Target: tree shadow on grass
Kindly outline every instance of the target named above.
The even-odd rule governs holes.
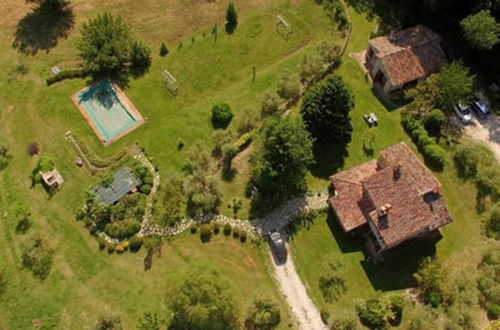
[[[334,174],[340,169],[344,166],[345,159],[348,155],[347,146],[347,141],[343,142],[338,142],[327,145],[315,144],[313,148],[313,154],[315,162],[310,168],[311,173],[316,177],[327,179],[333,174]]]
[[[435,244],[443,237],[439,233],[420,238],[407,243],[400,247],[395,248],[394,252],[384,255],[385,261],[380,262],[375,264],[366,260],[366,259],[359,262],[375,290],[386,291],[398,290],[408,288],[414,285],[413,275],[417,270],[423,258],[434,255],[436,251]],[[345,233],[340,226],[334,214],[330,210],[327,220],[328,226],[342,253],[349,253],[363,251],[366,257],[368,254],[364,252],[364,238],[360,236],[351,236]]]
[[[23,18],[19,22],[16,29],[14,37],[13,46],[23,53],[34,55],[39,51],[47,51],[56,46],[59,39],[67,37],[74,24],[74,15],[72,7],[66,3],[59,5],[47,0],[36,7]]]

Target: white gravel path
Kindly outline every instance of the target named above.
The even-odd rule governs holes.
[[[286,300],[297,320],[300,329],[309,330],[323,330],[327,329],[326,325],[322,322],[319,310],[317,308],[308,295],[306,289],[301,280],[297,272],[291,255],[289,255],[287,261],[284,263],[276,263],[274,258],[271,254],[272,262],[274,266],[274,275]]]

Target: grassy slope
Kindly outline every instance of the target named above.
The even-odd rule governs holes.
[[[279,1],[238,1],[240,23],[235,34],[229,37],[220,32],[217,47],[212,44],[209,31],[215,19],[221,24],[226,3],[207,3],[192,5],[177,1],[147,1],[125,0],[113,2],[73,0],[77,24],[66,40],[60,40],[57,47],[31,56],[22,55],[10,46],[16,25],[30,8],[21,2],[1,3],[0,8],[12,14],[0,23],[0,44],[4,51],[0,55],[0,142],[9,145],[13,158],[8,168],[0,174],[0,267],[7,270],[10,288],[0,299],[0,327],[27,328],[35,318],[40,320],[43,328],[78,328],[91,326],[102,311],[113,311],[121,315],[128,327],[145,311],[164,310],[164,286],[179,280],[179,273],[195,260],[205,260],[220,266],[223,274],[233,281],[233,290],[243,311],[256,293],[280,299],[275,285],[265,270],[266,259],[262,251],[249,244],[243,246],[221,238],[202,247],[197,238],[184,237],[171,243],[149,272],[142,272],[142,253],[111,256],[97,251],[97,245],[80,223],[74,221],[74,213],[82,202],[83,192],[99,180],[74,165],[75,154],[64,137],[64,132],[71,129],[102,157],[111,155],[136,140],[140,141],[154,157],[162,172],[179,171],[184,161],[184,154],[175,149],[181,139],[188,147],[198,140],[208,147],[210,143],[209,107],[214,101],[223,100],[231,103],[237,115],[247,105],[257,111],[258,97],[263,91],[274,89],[280,72],[287,67],[295,68],[305,52],[313,49],[319,40],[335,36],[320,8],[307,1],[292,5]],[[66,81],[47,88],[44,81],[53,65],[66,69],[75,66],[74,47],[78,28],[82,22],[105,9],[121,14],[134,25],[133,31],[156,52],[161,42],[166,40],[171,52],[164,60],[155,55],[152,71],[139,81],[133,81],[126,92],[144,116],[149,117],[149,123],[108,148],[102,146],[69,99],[70,94],[82,87],[85,82],[80,80]],[[20,267],[20,245],[35,231],[45,238],[56,252],[53,273],[41,283]],[[25,153],[26,145],[34,140],[40,144],[42,154],[53,159],[66,181],[59,192],[50,200],[40,187],[29,188],[28,175],[36,162]],[[15,203],[29,204],[36,226],[26,237],[17,237],[11,209]],[[282,12],[294,25],[296,31],[287,43],[274,33],[275,15]],[[160,72],[166,66],[180,81],[180,94],[175,100],[160,84]],[[250,81],[252,64],[257,66],[257,81],[252,85]],[[19,74],[15,68],[22,63],[28,68],[28,74]],[[233,187],[227,184],[227,198],[232,198]],[[285,311],[282,326],[287,327],[289,318]],[[185,46],[178,51],[176,46],[181,39]],[[191,46],[191,34],[197,39]]]
[[[301,231],[292,241],[292,245],[300,275],[304,279],[313,298],[320,307],[330,311],[334,317],[341,317],[355,314],[353,309],[356,298],[366,298],[377,294],[377,291],[393,291],[408,287],[414,267],[414,255],[405,255],[402,260],[396,260],[393,264],[386,267],[373,267],[365,265],[360,243],[343,234],[335,223],[326,221],[327,215],[320,215],[309,228]],[[348,146],[348,155],[342,168],[349,168],[370,158],[362,150],[364,135],[370,130],[375,132],[375,145],[377,151],[386,146],[403,140],[416,150],[401,127],[399,110],[388,112],[373,94],[369,83],[366,82],[362,71],[354,60],[346,56],[350,53],[366,48],[368,38],[375,25],[363,16],[351,10],[351,17],[353,21],[353,34],[347,53],[339,72],[353,89],[356,97],[356,106],[352,113],[352,120],[354,128],[353,140]],[[476,192],[474,186],[458,179],[450,159],[443,173],[435,173],[443,185],[443,192],[455,222],[442,230],[444,238],[436,244],[436,253],[452,271],[463,270],[477,262],[481,251],[484,246],[480,231],[479,216],[474,208]],[[317,286],[322,264],[330,258],[341,261],[344,265],[347,293],[336,302],[329,304],[323,299]],[[361,116],[370,112],[376,112],[380,122],[379,127],[368,129]],[[321,187],[327,186],[326,176],[316,176],[311,179],[312,184]],[[328,163],[324,163],[322,173],[328,173]],[[331,175],[335,168],[330,165]]]

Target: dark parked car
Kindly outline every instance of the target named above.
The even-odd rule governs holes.
[[[490,114],[490,110],[487,104],[484,100],[479,99],[475,99],[471,104],[473,109],[476,113],[479,118],[485,118]]]
[[[287,257],[287,252],[285,244],[285,241],[281,235],[278,231],[274,230],[274,231],[270,232],[269,236],[270,240],[270,243],[275,253],[276,257],[280,260],[285,260]]]

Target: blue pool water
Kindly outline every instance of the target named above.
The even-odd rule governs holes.
[[[128,110],[125,104],[121,101],[119,96],[110,81],[106,79],[94,84],[82,92],[78,93],[77,97],[92,120],[105,139],[105,141],[109,141],[119,134],[137,123],[138,119]]]

